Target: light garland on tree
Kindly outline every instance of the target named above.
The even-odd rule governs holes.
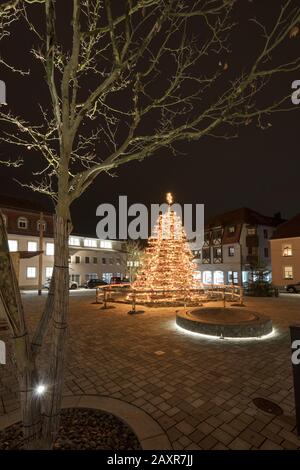
[[[167,193],[168,210],[164,213],[160,214],[152,235],[148,240],[148,247],[146,248],[143,266],[132,286],[139,300],[148,302],[163,301],[167,302],[191,298],[191,289],[196,288],[196,282],[194,278],[195,266],[192,261],[193,256],[188,244],[186,234],[182,224],[181,219],[172,208],[173,198],[171,193]]]

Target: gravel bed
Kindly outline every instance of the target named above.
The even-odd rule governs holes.
[[[54,450],[139,450],[141,447],[137,438],[131,429],[122,421],[113,415],[99,410],[78,408],[62,409],[60,428],[58,436],[54,446]],[[0,432],[0,450],[22,449],[22,430],[21,423],[17,423]]]

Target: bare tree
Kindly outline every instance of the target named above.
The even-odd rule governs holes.
[[[41,158],[41,165],[36,172],[36,179],[23,185],[53,199],[55,206],[55,234],[54,300],[42,318],[38,335],[38,345],[42,342],[50,320],[52,337],[47,382],[49,390],[43,401],[42,429],[45,448],[51,446],[58,430],[65,361],[65,349],[68,326],[68,237],[72,227],[70,206],[102,172],[113,174],[119,166],[132,161],[141,161],[163,148],[176,153],[178,141],[197,140],[207,136],[229,138],[236,133],[237,127],[252,122],[263,128],[269,126],[270,115],[275,112],[291,110],[288,93],[284,93],[274,101],[263,94],[274,76],[300,69],[300,57],[279,61],[276,52],[282,47],[288,50],[288,41],[293,40],[300,20],[300,7],[292,0],[282,2],[278,15],[270,29],[253,18],[257,36],[261,36],[261,44],[255,58],[241,70],[228,74],[231,34],[234,30],[233,12],[241,3],[234,0],[127,0],[121,3],[108,0],[73,0],[72,25],[71,37],[61,42],[57,33],[57,20],[62,2],[44,0],[45,27],[33,20],[31,8],[27,3],[23,3],[23,16],[39,45],[31,51],[44,70],[50,98],[47,106],[41,108],[40,122],[31,123],[9,111],[1,113],[0,118],[8,127],[1,140],[15,145],[24,151],[36,152]],[[69,19],[66,14],[65,25],[68,32]],[[31,419],[26,410],[22,416],[27,415],[27,424]],[[29,393],[32,383],[24,390]],[[198,38],[194,32],[201,31]]]
[[[138,240],[128,240],[125,245],[125,257],[123,258],[125,265],[125,271],[130,283],[134,281],[137,273],[143,262],[144,251],[141,242]]]

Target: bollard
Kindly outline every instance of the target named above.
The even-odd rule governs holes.
[[[290,327],[291,344],[292,352],[292,356],[291,356],[293,372],[294,388],[295,405],[296,415],[296,422],[297,432],[300,437],[300,324],[291,326]]]
[[[241,285],[240,287],[240,305],[243,305],[243,299],[244,289]]]
[[[135,313],[136,311],[136,296],[135,292],[133,292],[132,299],[132,312]]]
[[[103,304],[103,308],[106,309],[107,307],[107,290],[108,289],[104,288],[104,295]]]

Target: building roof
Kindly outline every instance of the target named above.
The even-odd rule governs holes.
[[[0,207],[9,209],[22,210],[32,212],[42,212],[51,214],[53,213],[49,210],[49,206],[43,205],[38,201],[35,201],[31,199],[27,199],[11,196],[0,194]]]
[[[213,217],[208,220],[205,224],[205,228],[211,228],[219,226],[224,226],[234,224],[240,224],[244,223],[254,225],[263,225],[276,227],[284,220],[279,217],[273,217],[265,216],[253,210],[246,207],[243,207],[238,209],[227,212]]]
[[[272,239],[280,239],[289,238],[300,237],[300,213],[299,213],[291,219],[279,225],[276,230],[274,235],[273,235]]]

